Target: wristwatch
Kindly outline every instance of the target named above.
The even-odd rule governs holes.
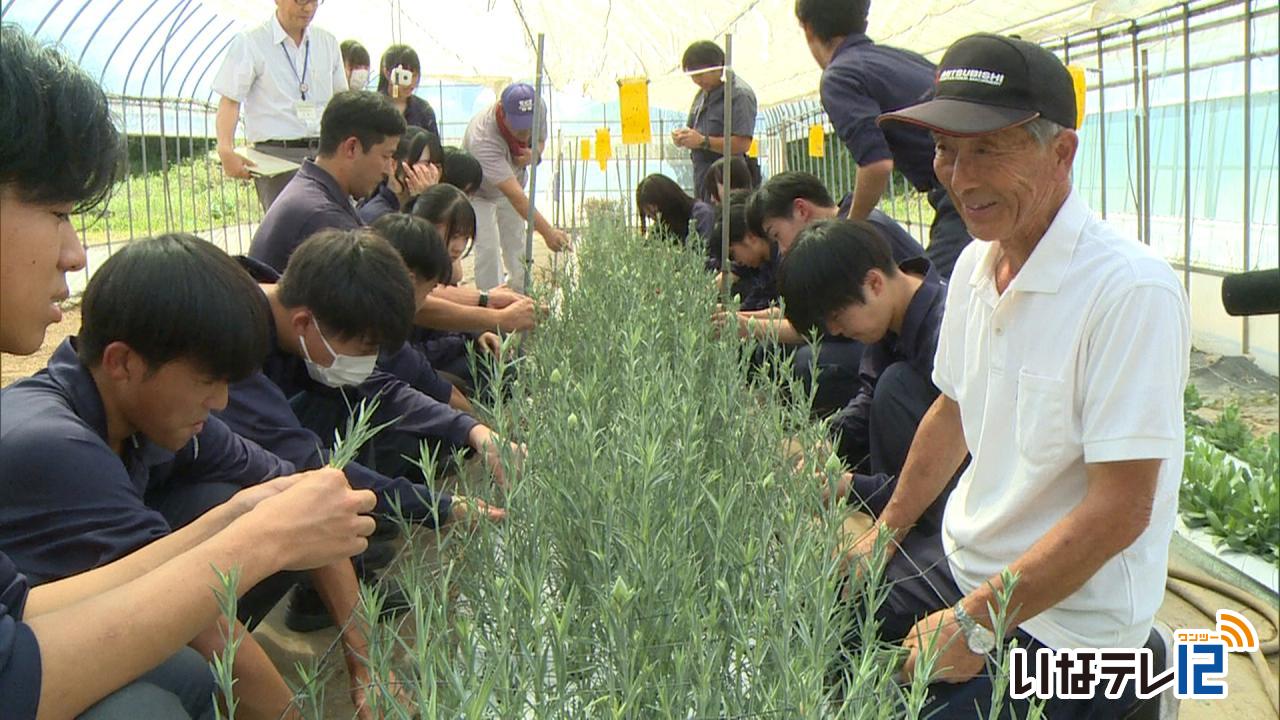
[[[488,307],[489,303],[489,293],[486,291],[482,291],[479,293],[478,306],[484,308]]]
[[[963,606],[963,600],[954,606],[953,611],[965,637],[967,645],[970,651],[975,654],[985,655],[993,651],[996,645],[996,639],[994,634],[991,630],[980,624],[969,615]]]
[[[704,136],[699,146],[701,150],[708,151],[711,149],[710,144],[710,139],[708,136]]]

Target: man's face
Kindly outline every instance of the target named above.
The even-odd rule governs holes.
[[[82,269],[85,264],[85,253],[69,217],[73,203],[42,204],[22,200],[9,186],[0,186],[0,352],[29,355],[39,349],[48,326],[61,320],[60,302],[69,296],[66,272]]]
[[[1077,142],[1074,132],[1065,131],[1043,148],[1024,128],[1011,128],[984,136],[964,138],[936,134],[934,168],[937,176],[949,193],[972,236],[987,241],[1005,241],[1044,231],[1058,209],[1053,204],[1055,196],[1069,176]]]
[[[213,377],[189,361],[180,359],[168,362],[153,370],[134,353],[126,362],[131,369],[123,379],[122,408],[129,424],[155,444],[175,452],[183,447],[202,430],[210,413],[224,409],[228,399],[228,380]]]
[[[288,30],[303,30],[308,27],[314,16],[318,6],[317,0],[310,0],[300,3],[296,0],[276,0],[277,13],[283,27]]]
[[[805,227],[812,218],[801,200],[797,200],[792,205],[792,214],[788,217],[774,217],[764,218],[763,227],[769,239],[778,244],[781,255],[785,255],[789,252],[801,230]]]
[[[426,302],[427,298],[438,284],[438,280],[423,280],[415,273],[411,273],[414,288],[415,302],[415,310],[421,311]]]
[[[829,314],[825,319],[827,331],[831,334],[855,340],[867,344],[879,342],[889,332],[893,309],[886,293],[886,278],[878,269],[869,271],[862,287],[864,302],[850,304]]]
[[[801,21],[800,26],[805,36],[806,42],[815,61],[820,68],[825,70],[830,61],[830,56],[825,44],[822,40],[815,35],[810,27]]]
[[[713,90],[721,84],[723,71],[722,69],[713,69],[694,73],[689,76],[694,84],[704,91],[709,91]]]
[[[395,169],[394,154],[399,141],[399,136],[389,136],[379,143],[372,146],[368,152],[363,152],[358,139],[352,138],[347,142],[354,142],[352,168],[349,178],[351,195],[355,197],[367,197],[387,177],[391,176]]]
[[[758,268],[768,261],[771,255],[771,249],[768,241],[753,234],[748,231],[744,236],[742,241],[730,244],[730,251],[733,262],[749,267]]]
[[[532,128],[521,130],[512,130],[513,136],[526,146],[530,146],[532,138]]]
[[[342,338],[333,333],[321,331],[313,315],[305,308],[299,308],[291,311],[291,321],[295,332],[301,339],[311,360],[318,365],[331,368],[337,358],[326,348],[325,341],[336,353],[347,356],[366,357],[378,354],[380,349],[378,345],[363,338]]]

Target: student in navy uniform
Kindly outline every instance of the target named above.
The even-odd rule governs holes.
[[[295,248],[314,233],[325,229],[351,229],[363,226],[352,200],[370,195],[382,180],[395,170],[394,155],[406,127],[404,120],[389,99],[372,92],[352,91],[337,94],[325,109],[321,121],[319,155],[313,160],[306,160],[268,209],[254,235],[249,255],[281,272]]]
[[[210,413],[225,405],[228,384],[250,373],[266,352],[265,308],[252,297],[253,283],[234,261],[212,245],[188,236],[166,236],[129,244],[104,263],[93,276],[83,297],[81,334],[60,344],[45,370],[0,391],[0,540],[13,563],[37,583],[59,580],[111,563],[154,543],[166,543],[172,526],[143,500],[152,483],[164,476],[173,485],[219,484],[234,488],[223,501],[231,500],[242,489],[294,473],[294,465],[237,436]],[[235,671],[240,700],[255,712],[276,716],[287,708],[291,693],[260,647],[247,637],[237,652]],[[344,558],[311,572],[315,583],[339,624],[346,624],[358,604],[358,588],[351,562]],[[358,657],[368,651],[363,632],[352,624],[342,634],[353,700],[361,701],[370,676]],[[190,642],[208,658],[222,652],[224,632],[212,622]]]
[[[727,134],[724,125],[724,68],[726,60],[723,50],[713,42],[704,40],[689,45],[682,58],[682,68],[699,89],[692,103],[686,127],[672,131],[672,141],[676,146],[690,149],[694,170],[694,191],[699,200],[710,201],[711,197],[705,179],[711,165],[725,154],[725,139],[729,138],[731,155],[745,157],[753,139],[757,110],[757,102],[754,92],[741,77],[734,75],[734,92],[732,100],[733,126]]]
[[[874,44],[866,35],[869,0],[796,0],[796,14],[815,60],[823,72],[820,89],[823,108],[858,165],[852,202],[847,217],[865,221],[883,197],[895,169],[905,176],[914,188],[926,194],[936,213],[930,229],[928,257],[944,279],[949,277],[960,252],[971,239],[955,207],[933,172],[934,142],[925,128],[901,124],[879,127],[878,116],[918,102],[932,93],[937,67],[917,53]]]
[[[397,108],[403,114],[406,124],[423,128],[439,137],[440,133],[435,112],[429,102],[415,94],[421,78],[421,63],[418,55],[412,47],[402,44],[389,46],[381,58],[377,91],[392,100]],[[405,71],[409,74],[406,82],[396,82],[403,79]],[[396,70],[400,71],[401,78],[393,78]]]
[[[472,155],[463,149],[453,146],[444,146],[440,183],[450,185],[459,189],[468,197],[474,195],[480,188],[484,179],[483,169],[479,161]]]
[[[776,244],[783,257],[788,253],[801,229],[814,220],[837,218],[837,209],[827,189],[815,175],[797,171],[786,171],[773,176],[751,195],[747,208],[747,223],[751,232]],[[855,394],[858,386],[858,368],[861,364],[862,344],[852,339],[824,335],[817,363],[820,377],[814,403],[814,413],[825,415],[844,407]],[[881,228],[890,242],[895,260],[899,262],[925,254],[923,249],[901,226],[876,209],[870,216],[871,222]],[[775,332],[783,343],[801,343],[805,340],[775,307],[767,317],[755,317],[758,332]],[[813,362],[810,348],[806,346],[797,353],[795,366],[807,386],[810,381],[809,370]]]
[[[408,211],[420,193],[440,182],[444,151],[439,139],[434,133],[415,126],[409,126],[400,138],[393,159],[395,170],[384,179],[370,195],[358,203],[357,212],[362,222],[369,225],[387,213]]]
[[[636,187],[636,205],[642,234],[649,234],[651,224],[656,231],[669,235],[670,239],[682,245],[686,243],[691,233],[697,233],[703,243],[711,235],[715,219],[715,207],[709,202],[697,199],[689,195],[672,179],[662,174],[651,174],[642,180]]]
[[[750,195],[750,190],[736,190],[729,194],[729,246],[734,275],[736,279],[732,292],[741,297],[739,308],[744,315],[765,311],[776,305],[779,298],[776,282],[776,271],[780,261],[780,252],[777,244],[752,233],[747,226],[746,208]],[[724,225],[723,214],[716,222],[713,240],[721,242]]]
[[[832,419],[831,427],[843,461],[856,472],[846,473],[837,495],[866,505],[873,516],[878,516],[891,496],[917,429],[924,415],[940,393],[931,378],[945,304],[946,286],[924,256],[897,262],[878,227],[859,221],[821,220],[804,229],[780,270],[780,284],[788,319],[798,328],[822,327],[831,334],[859,341],[865,346],[859,371],[860,386],[850,403]],[[945,491],[920,520],[939,530],[946,496]]]

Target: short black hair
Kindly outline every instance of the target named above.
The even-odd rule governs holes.
[[[474,209],[466,195],[459,188],[445,184],[438,184],[429,188],[419,195],[412,209],[412,214],[434,225],[439,224],[445,225],[446,231],[442,240],[446,245],[455,237],[464,236],[473,241],[476,230],[476,217]]]
[[[752,196],[747,207],[747,224],[752,233],[762,237],[767,237],[764,227],[765,220],[776,218],[789,218],[792,214],[792,205],[796,199],[804,199],[823,208],[837,207],[828,190],[819,178],[812,174],[800,171],[785,171],[772,176],[758,188]]]
[[[60,51],[40,44],[15,25],[6,23],[0,27],[0,135],[0,186],[12,187],[21,200],[50,204],[73,203],[78,213],[99,205],[110,193],[124,157],[122,139],[112,121],[105,93],[91,77]]]
[[[777,278],[779,292],[784,301],[786,318],[802,333],[824,325],[829,314],[851,305],[865,303],[862,287],[868,272],[876,268],[889,277],[898,273],[889,243],[875,226],[863,221],[834,219],[811,222],[799,233],[795,245],[781,263]]]
[[[389,351],[399,348],[408,339],[415,313],[414,287],[406,264],[388,242],[372,231],[362,230],[324,230],[310,237],[294,251],[277,286],[277,299],[288,309],[304,307],[311,311],[324,330],[341,339],[360,339]]]
[[[454,186],[467,195],[475,194],[483,182],[483,170],[478,160],[468,152],[457,147],[449,146],[444,148],[441,169],[440,183]]]
[[[405,181],[404,170],[400,163],[411,165],[421,162],[441,164],[443,160],[443,149],[439,137],[435,133],[415,125],[409,125],[401,136],[393,156],[396,162],[395,173],[397,180],[403,185]]]
[[[153,371],[170,361],[185,360],[211,376],[233,382],[246,378],[260,367],[269,350],[271,317],[265,296],[245,269],[219,248],[193,235],[178,233],[130,242],[105,261],[92,276],[83,296],[81,323],[76,352],[84,366],[97,367],[108,344],[122,341],[143,358]]]
[[[740,189],[730,192],[728,199],[727,212],[729,224],[729,239],[730,245],[738,244],[744,241],[748,228],[746,220],[746,207],[752,191]],[[712,238],[708,241],[717,244],[722,244],[725,212],[718,212]]]
[[[708,40],[700,40],[689,45],[682,56],[682,69],[687,72],[725,66],[725,52],[715,43]]]
[[[367,49],[358,41],[351,39],[340,42],[340,52],[343,62],[350,67],[369,67],[371,63],[371,59]]]
[[[870,0],[795,0],[795,15],[801,24],[807,26],[811,32],[821,40],[828,41],[836,37],[866,33]]]
[[[752,179],[749,167],[744,157],[735,155],[730,158],[731,174],[729,190],[750,189],[752,185]],[[720,157],[710,165],[704,179],[704,191],[718,203],[721,199],[718,194],[717,185],[722,184],[725,164],[725,157]]]
[[[371,91],[350,90],[333,95],[322,115],[319,154],[323,156],[332,156],[343,142],[354,136],[359,140],[362,150],[366,152],[389,137],[398,137],[404,134],[407,126],[401,112],[388,97]]]
[[[404,44],[393,44],[384,51],[380,61],[380,69],[377,87],[377,92],[386,95],[390,94],[390,87],[387,75],[395,67],[399,66],[421,75],[421,63],[418,55],[412,47]]]
[[[370,228],[388,242],[400,255],[409,270],[421,281],[446,283],[452,278],[452,262],[444,242],[433,225],[421,218],[401,213],[389,213],[380,217]]]
[[[636,188],[636,206],[642,233],[648,233],[648,221],[643,212],[644,205],[654,205],[657,210],[656,227],[672,236],[672,240],[683,244],[688,238],[695,199],[687,194],[673,179],[661,174],[651,174],[643,179]]]

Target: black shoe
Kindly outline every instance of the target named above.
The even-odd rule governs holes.
[[[285,616],[285,624],[288,629],[300,633],[308,633],[331,627],[334,623],[331,615],[315,589],[309,583],[296,585],[290,594],[289,603]]]
[[[359,579],[376,578],[376,572],[387,567],[395,557],[396,549],[391,542],[371,542],[365,552],[353,558],[353,562]]]

